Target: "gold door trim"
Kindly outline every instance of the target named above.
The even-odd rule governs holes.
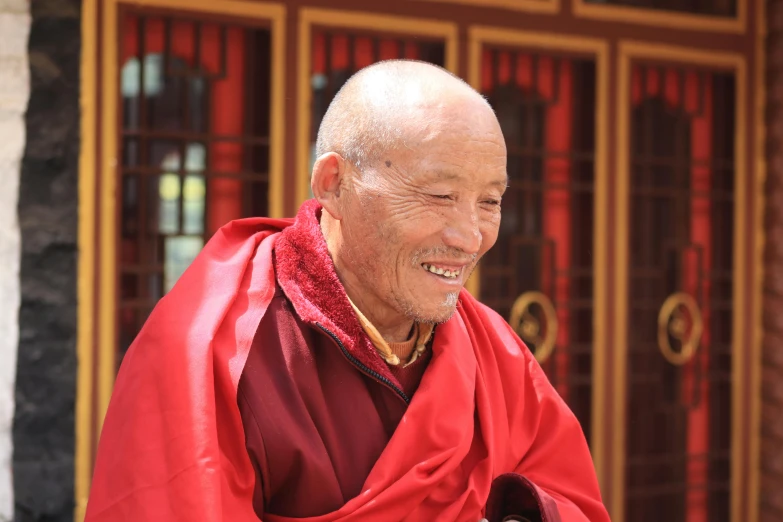
[[[127,3],[120,0],[101,0],[102,14],[100,21],[97,15],[97,0],[85,0],[82,24],[81,105],[82,109],[79,180],[79,257],[78,280],[79,302],[77,310],[78,332],[78,374],[76,440],[76,496],[75,521],[83,520],[92,474],[92,449],[98,439],[114,383],[116,367],[116,345],[117,211],[115,170],[118,159],[118,84],[119,76],[118,53],[118,7]],[[283,175],[285,36],[285,6],[281,4],[227,0],[217,3],[206,0],[133,0],[129,6],[163,8],[270,22],[272,46],[272,80],[271,85],[269,201],[270,214],[275,217],[283,216]],[[96,132],[101,132],[100,192],[96,192]],[[97,62],[98,26],[102,33],[100,48],[102,55],[99,79]],[[97,396],[97,418],[92,417],[93,394]],[[97,382],[93,381],[93,366],[97,354]],[[100,80],[101,103],[99,108],[95,100]],[[99,269],[100,279],[93,277],[96,263]],[[97,238],[95,232],[96,219],[100,226],[100,233]],[[94,328],[97,328],[97,345],[93,343]],[[93,315],[97,309],[97,324],[93,324]]]
[[[755,104],[754,108],[756,121],[754,142],[755,146],[754,154],[755,158],[754,169],[755,173],[754,196],[755,213],[754,218],[754,261],[755,279],[752,291],[753,301],[753,342],[749,352],[751,368],[750,376],[751,382],[750,434],[749,449],[748,522],[757,522],[759,518],[760,486],[761,478],[760,464],[762,389],[762,365],[763,337],[762,292],[764,281],[764,265],[765,231],[764,222],[765,202],[764,189],[767,173],[767,167],[765,151],[766,132],[765,111],[767,98],[765,78],[766,56],[765,47],[766,31],[766,1],[756,0],[755,25],[756,38],[755,47]]]
[[[663,357],[672,365],[679,366],[687,363],[694,357],[699,347],[703,330],[703,322],[701,312],[696,301],[690,294],[683,292],[678,292],[669,296],[664,302],[660,310],[658,320],[658,341],[659,349]],[[686,337],[685,323],[677,313],[680,307],[684,307],[691,317],[692,325],[690,334]],[[683,348],[678,352],[674,350],[668,338],[670,334],[680,340]]]
[[[312,62],[311,49],[313,26],[322,26],[365,30],[396,34],[434,37],[443,41],[445,46],[445,68],[456,74],[458,66],[458,26],[454,23],[418,18],[387,15],[378,15],[359,12],[314,8],[303,8],[299,11],[298,38],[297,141],[296,145],[297,163],[296,204],[297,208],[310,197],[310,136],[312,116],[312,94],[310,76]]]
[[[97,22],[97,0],[84,0],[82,7],[80,82],[80,129],[78,227],[77,308],[77,389],[75,409],[75,495],[74,520],[79,521],[84,519],[92,472],[91,457],[93,442],[92,421],[92,400],[94,392],[93,370],[94,360],[93,353],[94,275],[96,248],[95,234],[96,200],[96,92]]]
[[[608,170],[609,44],[605,40],[577,37],[569,37],[562,34],[526,32],[483,26],[471,26],[469,30],[469,58],[468,81],[478,91],[481,86],[481,53],[483,44],[499,44],[593,57],[596,63],[595,171],[594,230],[594,295],[595,307],[593,317],[593,379],[591,449],[599,483],[604,489],[607,478],[606,432],[605,428],[607,399],[605,385],[607,377],[607,360],[606,351],[608,327],[608,312],[607,285],[609,277],[607,263],[609,253],[608,236],[608,209],[609,193]],[[478,268],[470,279],[474,282],[471,291],[476,297],[480,295]]]
[[[742,34],[746,32],[747,22],[748,0],[737,0],[737,15],[733,18],[683,13],[646,8],[591,3],[586,0],[574,0],[573,13],[577,17],[631,24],[636,24],[658,26],[664,28],[674,28],[689,31],[699,31]]]
[[[624,522],[626,422],[626,371],[627,366],[628,244],[629,189],[630,175],[629,161],[630,101],[631,64],[634,59],[647,59],[704,66],[734,72],[736,80],[735,118],[735,217],[733,235],[734,247],[733,258],[734,268],[732,293],[736,310],[743,311],[746,307],[742,279],[746,273],[743,237],[747,221],[746,189],[745,184],[747,135],[745,103],[747,99],[746,60],[741,54],[704,51],[681,47],[626,40],[619,43],[618,68],[616,166],[617,170],[616,197],[617,218],[615,222],[616,243],[615,260],[615,283],[614,373],[613,434],[611,514],[613,522]],[[734,313],[732,328],[732,387],[731,510],[731,522],[743,522],[748,519],[740,512],[742,487],[741,474],[743,459],[742,423],[739,416],[744,386],[745,356],[742,343],[746,336],[746,326],[742,313]]]
[[[527,338],[535,336],[540,338],[536,344],[535,359],[542,365],[552,354],[556,346],[558,323],[556,310],[550,298],[542,292],[529,291],[522,294],[516,299],[512,306],[509,319],[509,325],[521,338],[525,330],[529,330]],[[546,333],[544,337],[540,337],[541,325],[538,320],[529,314],[530,306],[536,304],[544,311]],[[524,330],[521,334],[519,329]]]
[[[561,5],[560,0],[417,0],[424,1],[470,5],[484,8],[488,7],[506,9],[518,11],[540,13],[556,13],[560,11]]]

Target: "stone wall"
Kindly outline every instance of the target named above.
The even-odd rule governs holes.
[[[80,28],[81,0],[33,0],[29,2],[32,18],[29,42],[30,96],[26,120],[27,141],[21,169],[18,212],[21,235],[21,295],[16,392],[16,409],[13,427],[15,522],[56,522],[73,520],[74,498],[74,416],[77,368],[76,343],[77,219],[78,200]]]
[[[766,245],[764,256],[765,279],[763,300],[764,326],[762,392],[761,492],[760,501],[760,522],[783,522],[783,182],[783,0],[767,0],[767,61],[766,80],[767,84],[766,137],[767,168],[765,221]]]
[[[27,0],[0,0],[0,304],[0,522],[7,522],[12,519],[14,503],[11,466],[12,446],[11,427],[14,411],[14,392],[18,339],[18,316],[20,295],[19,274],[20,239],[17,209],[21,158],[24,150],[25,134],[24,116],[28,101],[29,83],[27,48],[30,19]]]

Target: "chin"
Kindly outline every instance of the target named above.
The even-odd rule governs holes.
[[[413,311],[412,318],[419,322],[438,324],[444,323],[450,319],[456,311],[459,293],[449,293],[439,302],[423,307],[416,307]]]

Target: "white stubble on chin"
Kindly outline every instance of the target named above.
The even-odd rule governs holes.
[[[457,305],[459,294],[458,292],[449,292],[447,295],[443,305],[445,309],[446,308],[450,310],[454,309]]]
[[[435,324],[441,324],[446,322],[453,316],[456,311],[456,307],[458,302],[459,296],[459,292],[449,292],[439,306],[439,310],[434,314],[429,315],[421,314],[416,314],[415,320],[426,323]]]

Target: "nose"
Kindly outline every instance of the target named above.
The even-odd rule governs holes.
[[[482,237],[479,226],[478,209],[473,205],[457,205],[443,234],[443,240],[446,246],[458,249],[469,255],[474,255],[478,253],[480,249],[482,241]]]

